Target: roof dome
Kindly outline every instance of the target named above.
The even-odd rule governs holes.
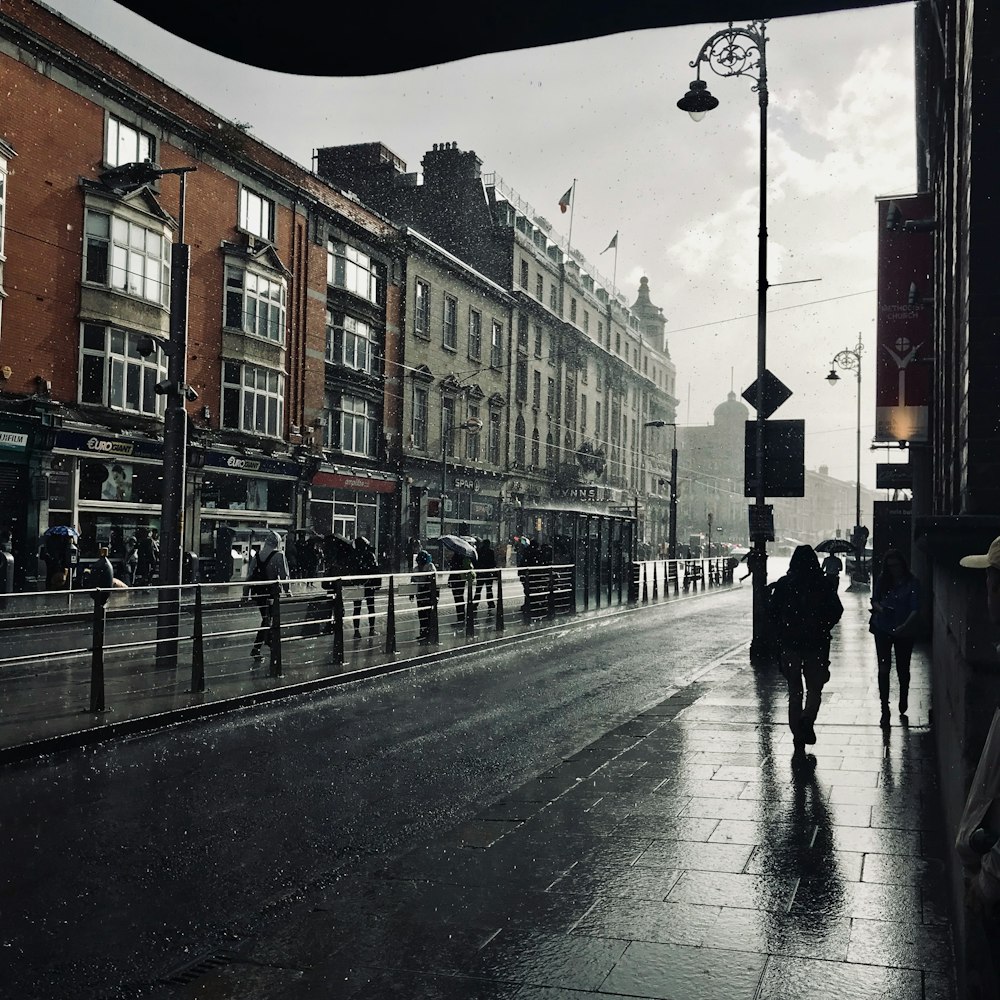
[[[714,424],[736,424],[745,422],[749,418],[750,409],[743,403],[738,401],[734,392],[730,391],[727,396],[727,400],[716,407],[714,411]]]

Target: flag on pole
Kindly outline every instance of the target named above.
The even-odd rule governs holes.
[[[559,200],[559,206],[561,213],[565,214],[571,203],[572,197],[572,185]]]
[[[602,254],[613,248],[617,248],[618,233],[617,230],[605,250],[601,252]]]

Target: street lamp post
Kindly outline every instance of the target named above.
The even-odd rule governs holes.
[[[480,418],[473,417],[458,425],[447,427],[442,426],[441,442],[442,446],[441,485],[439,507],[439,535],[445,535],[445,497],[447,490],[447,451],[451,436],[456,430],[463,430],[475,434],[482,430],[483,422]]]
[[[768,88],[767,84],[765,19],[755,19],[746,27],[730,27],[718,31],[709,37],[690,66],[698,71],[697,79],[691,82],[689,92],[676,104],[680,109],[688,112],[695,121],[700,120],[719,104],[700,77],[701,65],[705,64],[721,77],[747,77],[755,82],[751,89],[757,92],[759,108],[759,212],[757,312],[757,354],[754,491],[754,516],[751,527],[753,549],[748,562],[753,572],[753,639],[750,649],[751,662],[761,662],[768,657],[767,620],[767,557],[766,542],[768,535],[764,475],[766,342],[767,244],[766,205]]]
[[[673,438],[671,452],[671,463],[669,513],[668,558],[672,560],[677,558],[677,487],[678,465],[677,438],[676,433],[677,427],[676,423],[660,420],[646,421],[644,427],[673,427]]]
[[[832,386],[841,381],[836,369],[855,372],[857,389],[856,452],[856,515],[854,533],[855,563],[849,590],[862,591],[870,589],[869,576],[864,556],[867,535],[861,524],[861,486],[860,482],[861,460],[861,358],[864,351],[862,337],[859,332],[856,347],[843,349],[834,356],[830,371],[826,379]]]
[[[190,262],[190,248],[184,241],[186,175],[197,167],[164,168],[150,161],[123,164],[102,173],[102,181],[111,188],[122,192],[139,189],[166,175],[177,174],[180,179],[178,223],[178,239],[171,247],[171,263],[169,337],[167,341],[151,338],[140,339],[139,353],[151,354],[158,344],[167,356],[167,379],[155,385],[156,392],[165,396],[163,470],[161,501],[159,578],[161,586],[178,587],[182,579],[183,521],[186,475],[187,418],[185,403],[198,397],[186,382],[188,303]],[[179,590],[162,591],[157,620],[157,660],[162,665],[176,665],[179,625]]]

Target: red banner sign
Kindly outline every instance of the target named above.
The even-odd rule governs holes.
[[[337,473],[317,472],[312,481],[313,485],[363,492],[390,493],[395,492],[397,485],[396,481],[357,476],[351,476]]]
[[[926,441],[928,437],[928,418],[932,380],[932,342],[933,197],[926,194],[878,200],[878,283],[876,373],[876,441]]]

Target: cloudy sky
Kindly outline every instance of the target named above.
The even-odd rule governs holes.
[[[758,105],[749,80],[704,76],[721,105],[698,124],[675,108],[694,74],[689,64],[717,24],[626,33],[593,40],[484,56],[405,73],[357,78],[291,76],[260,70],[198,50],[108,0],[48,0],[50,6],[224,117],[250,123],[254,135],[307,167],[317,146],[382,140],[414,170],[434,142],[449,141],[476,151],[485,165],[565,234],[570,215],[559,215],[558,198],[577,179],[572,243],[609,280],[614,268],[613,252],[600,253],[618,230],[617,286],[633,301],[640,276],[648,275],[653,301],[664,309],[677,377],[680,423],[707,423],[733,382],[737,395],[755,378],[758,160]],[[824,381],[833,354],[863,338],[867,349],[862,400],[862,482],[873,487],[876,455],[868,450],[874,427],[876,196],[915,191],[912,3],[769,21],[767,29],[769,90],[769,280],[773,287],[768,296],[768,366],[795,394],[774,416],[807,419],[807,467],[829,464],[832,475],[855,479],[855,395],[851,377],[832,388]]]

